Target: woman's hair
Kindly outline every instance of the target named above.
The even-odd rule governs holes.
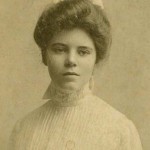
[[[69,30],[75,28],[79,28],[83,30],[87,33],[89,34],[93,41],[96,49],[96,63],[100,60],[104,59],[106,55],[109,46],[111,42],[111,29],[110,24],[101,6],[94,4],[89,0],[63,0],[58,3],[48,6],[44,11],[40,17],[35,28],[34,35],[34,39],[37,44],[41,49],[42,54],[43,58],[43,62],[45,63],[45,53],[48,43],[52,38],[55,35],[59,32],[63,30]]]

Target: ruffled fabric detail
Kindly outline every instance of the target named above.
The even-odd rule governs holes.
[[[82,88],[78,90],[74,91],[69,91],[62,89],[61,89],[57,87],[52,83],[51,83],[45,93],[43,97],[43,99],[50,99],[55,105],[62,106],[72,106],[77,105],[84,101],[85,97],[92,94],[92,92],[89,88],[89,83],[87,84]]]

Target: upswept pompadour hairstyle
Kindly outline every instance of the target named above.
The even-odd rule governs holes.
[[[42,53],[43,62],[45,63],[45,56],[44,58],[45,53],[48,43],[52,38],[52,37],[58,33],[63,30],[69,30],[75,28],[79,28],[83,30],[89,34],[93,41],[95,45],[96,51],[96,63],[100,60],[104,59],[107,53],[108,48],[111,42],[111,27],[109,22],[106,16],[104,11],[101,7],[97,5],[92,3],[91,0],[64,0],[55,4],[48,6],[43,12],[39,19],[35,28],[34,35],[34,37],[35,41],[40,48]]]

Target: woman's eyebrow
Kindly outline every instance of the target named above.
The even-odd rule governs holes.
[[[92,51],[94,49],[92,47],[84,46],[79,46],[79,48],[83,49],[87,49]]]
[[[59,46],[63,46],[66,47],[67,45],[63,43],[53,43],[52,42],[51,47]],[[88,46],[78,46],[78,48],[82,49],[86,49],[92,51],[93,51],[93,48]]]
[[[52,48],[54,46],[66,46],[66,44],[60,43],[53,43],[51,44]]]

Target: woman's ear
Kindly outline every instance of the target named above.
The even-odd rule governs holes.
[[[42,55],[42,59],[43,63],[47,66],[47,54],[46,50],[43,50],[41,51]]]
[[[91,75],[94,76],[95,72],[96,65],[94,65],[93,70]]]

